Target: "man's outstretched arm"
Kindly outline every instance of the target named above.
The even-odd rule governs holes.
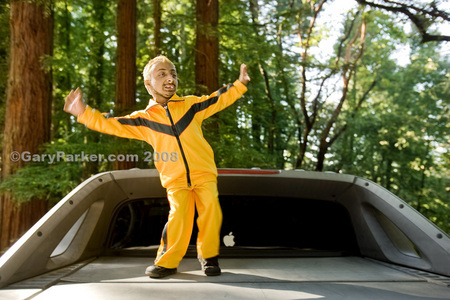
[[[232,84],[228,84],[217,91],[208,96],[203,96],[198,99],[197,103],[203,103],[201,112],[203,120],[218,112],[231,105],[244,94],[247,90],[246,86],[250,80],[250,77],[247,71],[247,67],[245,64],[241,64],[240,69],[239,79]]]
[[[78,87],[74,92],[73,89],[65,99],[64,111],[65,111],[77,117],[77,121],[85,125],[91,129],[99,132],[126,138],[130,138],[142,140],[145,140],[141,126],[129,126],[121,124],[116,118],[110,118],[106,119],[101,112],[93,109],[85,104],[82,99],[82,92]],[[129,115],[121,118],[127,118],[131,119],[139,117],[136,115]]]

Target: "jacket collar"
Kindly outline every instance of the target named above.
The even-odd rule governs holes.
[[[168,101],[167,103],[172,102],[180,102],[185,100],[185,99],[180,97],[176,94],[174,94]],[[149,103],[145,110],[147,110],[154,106],[158,105],[162,105],[161,106],[163,105],[157,102],[153,99],[151,99],[150,98]]]

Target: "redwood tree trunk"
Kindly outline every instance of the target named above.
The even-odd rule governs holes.
[[[90,17],[94,25],[89,33],[90,35],[89,51],[87,52],[88,60],[88,73],[89,79],[86,85],[86,95],[89,95],[89,105],[95,108],[100,108],[106,99],[103,96],[103,86],[105,79],[105,60],[104,56],[106,47],[105,42],[107,38],[105,34],[106,28],[104,21],[105,15],[109,13],[108,8],[108,1],[92,1],[93,6],[92,13]],[[86,179],[99,172],[99,162],[87,161],[83,163],[83,169],[82,178]],[[96,132],[92,131],[88,131],[85,136],[84,144],[94,144],[99,142],[101,136]]]
[[[196,94],[201,95],[209,94],[219,89],[219,78],[218,74],[219,66],[219,46],[218,29],[219,7],[218,0],[197,0],[196,5],[196,18],[197,26],[196,31],[195,64],[195,72]],[[203,123],[203,126],[207,128],[205,132],[205,138],[214,146],[219,140],[219,115],[214,115]]]
[[[136,0],[118,0],[117,17],[118,42],[117,49],[116,76],[116,94],[115,109],[118,115],[122,115],[129,112],[136,104]],[[135,167],[135,163],[131,161],[115,161],[115,169],[129,169]]]
[[[218,26],[219,10],[219,5],[218,0],[197,0],[196,8],[197,18],[196,49],[196,57],[195,70],[196,82],[200,94],[211,93],[219,88],[219,79],[218,75],[219,65],[219,42],[217,26]]]
[[[154,55],[155,57],[161,54],[161,4],[160,0],[153,0],[153,9],[154,29]]]
[[[116,100],[115,104],[116,108],[119,112],[134,107],[136,103],[136,0],[118,0],[118,6],[117,27],[118,35],[116,71]]]
[[[53,28],[53,17],[51,13],[51,1],[46,1],[44,5],[28,1],[11,1],[10,36],[10,66],[7,92],[4,133],[2,144],[2,178],[4,179],[17,171],[25,163],[21,161],[14,162],[9,158],[12,152],[22,153],[27,151],[35,155],[39,150],[39,146],[49,141],[50,133],[52,91],[51,70],[44,68],[43,59],[47,56],[52,54]],[[0,196],[0,251],[9,246],[36,222],[46,212],[47,206],[45,200],[35,199],[20,206],[15,203],[11,194],[5,193]]]

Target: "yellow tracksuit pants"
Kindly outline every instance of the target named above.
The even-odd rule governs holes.
[[[218,197],[217,182],[203,182],[205,183],[183,188],[178,187],[172,188],[167,188],[167,192],[170,209],[168,221],[163,231],[160,245],[155,262],[156,265],[168,268],[176,268],[184,256],[188,248],[193,228],[195,208],[197,208],[198,215],[197,224],[198,228],[197,249],[198,256],[205,259],[219,255],[220,239],[220,230],[222,222],[222,213]]]

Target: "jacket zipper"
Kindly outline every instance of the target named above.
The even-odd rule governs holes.
[[[171,124],[172,130],[177,140],[183,160],[185,167],[186,171],[187,183],[189,188],[191,185],[190,172],[186,157],[183,149],[179,135],[177,131],[171,115],[167,103],[164,107],[164,108],[166,111],[166,113],[169,118]]]

